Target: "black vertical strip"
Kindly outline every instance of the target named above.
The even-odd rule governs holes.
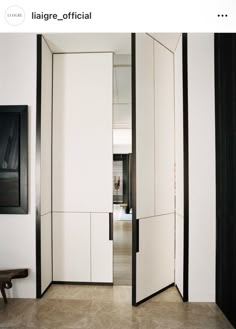
[[[236,204],[235,200],[236,190],[236,97],[236,33],[217,33],[214,40],[215,54],[215,128],[216,162],[216,303],[235,328],[236,328],[236,285],[235,281],[236,273]]]
[[[136,219],[136,242],[137,240],[136,245],[136,252],[139,252],[139,219]]]
[[[20,201],[20,206],[24,213],[28,213],[28,107],[27,107],[22,111],[20,115],[20,143],[19,147],[20,151],[19,171],[20,177],[19,191]]]
[[[131,83],[132,95],[132,305],[136,306],[136,253],[138,242],[137,231],[136,208],[136,34],[132,32],[131,37],[131,46],[132,68],[132,79]]]
[[[41,159],[41,93],[42,61],[42,35],[37,35],[37,84],[36,89],[37,87],[36,96],[36,297],[39,298],[41,297],[41,185],[40,181],[41,179],[40,175]]]
[[[113,213],[109,213],[109,240],[113,240]]]
[[[183,139],[184,173],[184,229],[183,227],[184,233],[184,248],[183,271],[183,301],[187,303],[189,296],[188,288],[189,282],[189,148],[188,125],[188,48],[188,40],[187,33],[183,33],[182,38],[182,49],[183,71],[183,135]]]
[[[129,170],[128,168],[129,174],[128,173],[129,180],[129,197],[128,195],[129,208],[128,210],[132,209],[132,154],[128,154],[128,160]]]
[[[52,75],[51,94],[51,256],[52,264],[51,262],[52,278],[52,282],[53,280],[53,88],[54,70],[54,57],[52,52],[52,69],[51,73]]]

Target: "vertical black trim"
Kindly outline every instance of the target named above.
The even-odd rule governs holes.
[[[37,84],[36,89],[37,87],[36,96],[36,297],[39,298],[41,297],[41,188],[40,180],[41,178],[40,173],[41,167],[40,169],[41,159],[41,90],[42,84],[41,86],[42,70],[42,35],[37,35]]]
[[[54,70],[54,57],[52,52],[52,72],[51,70],[52,75],[51,94],[51,258],[52,262],[51,266],[52,276],[52,282],[53,280],[53,117],[54,119],[53,112],[53,96],[54,98],[53,89]],[[48,48],[50,49],[49,46]]]
[[[184,173],[184,229],[183,227],[184,233],[184,244],[183,275],[183,301],[187,302],[189,298],[188,294],[189,294],[188,288],[189,284],[189,147],[188,124],[188,48],[188,40],[187,33],[183,33],[182,38],[182,45],[183,83],[183,139]]]
[[[22,110],[20,121],[20,204],[21,208],[24,213],[28,213],[28,105],[27,107],[23,112]]]
[[[113,240],[113,213],[109,213],[109,240]]]
[[[136,252],[139,252],[139,219],[136,219]]]
[[[136,34],[132,32],[131,37],[131,49],[132,71],[132,80],[131,84],[132,94],[132,305],[136,306],[136,252],[138,243],[137,238],[137,231],[136,208]]]
[[[129,212],[132,207],[132,153],[128,154],[128,168],[129,166],[128,170],[129,174],[128,172],[129,182],[129,191],[128,200],[129,208],[128,210]]]

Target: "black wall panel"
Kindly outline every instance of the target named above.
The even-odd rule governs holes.
[[[217,243],[216,248],[217,252],[216,259],[216,301],[218,305],[234,326],[236,327],[236,34],[222,34],[215,34],[215,89],[216,111],[216,216],[217,214],[216,225]]]

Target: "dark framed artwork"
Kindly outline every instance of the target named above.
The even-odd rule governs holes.
[[[25,105],[19,105],[15,106],[0,106],[0,214],[23,214],[28,213],[28,107]]]
[[[132,154],[113,154],[113,203],[116,204],[120,204],[122,203],[127,204],[126,211],[126,213],[130,213],[129,212],[132,207],[132,200],[131,189],[132,181],[131,183],[132,177],[131,165],[132,161]]]

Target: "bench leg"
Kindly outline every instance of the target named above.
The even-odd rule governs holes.
[[[4,283],[0,283],[0,288],[4,302],[7,303],[6,292],[5,293]]]

